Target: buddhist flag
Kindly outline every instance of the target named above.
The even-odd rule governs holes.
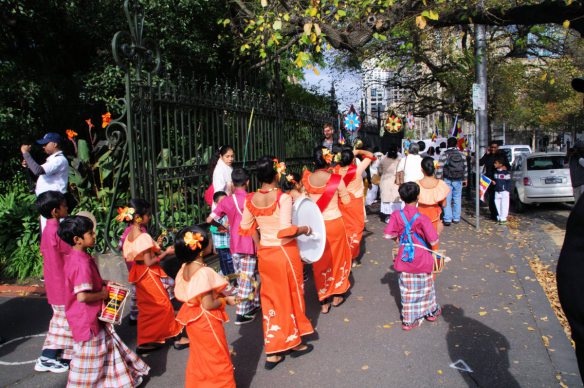
[[[492,182],[492,180],[484,175],[481,175],[480,182],[479,190],[480,196],[480,200],[484,202],[484,197],[487,190]]]
[[[343,129],[339,128],[339,138],[338,140],[341,145],[345,145],[345,139],[343,135],[342,130]]]

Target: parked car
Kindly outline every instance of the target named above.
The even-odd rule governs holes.
[[[519,155],[533,152],[532,151],[530,145],[503,145],[499,147],[500,151],[504,152],[511,166],[515,161],[515,160]]]
[[[520,212],[524,211],[526,205],[533,204],[556,202],[573,202],[574,198],[567,158],[565,154],[560,152],[543,153],[521,154],[517,156],[512,167],[512,190],[511,197],[517,211]]]

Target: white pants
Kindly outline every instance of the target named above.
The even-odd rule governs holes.
[[[497,209],[498,215],[498,221],[507,221],[508,212],[509,212],[510,193],[507,191],[500,192],[495,192],[495,204]]]
[[[377,198],[378,191],[379,189],[378,185],[376,185],[372,184],[372,187],[367,192],[365,203],[368,206],[374,203]]]

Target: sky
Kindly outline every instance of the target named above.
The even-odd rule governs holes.
[[[309,89],[313,88],[322,94],[328,95],[331,88],[331,84],[334,79],[337,98],[339,102],[339,109],[346,112],[352,103],[358,111],[362,92],[360,88],[361,82],[361,77],[357,72],[345,71],[341,72],[328,66],[327,68],[318,68],[320,74],[316,75],[312,69],[305,69],[305,80],[300,83],[304,86]]]

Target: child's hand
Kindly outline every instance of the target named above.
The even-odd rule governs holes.
[[[235,305],[239,303],[238,298],[237,298],[233,296],[228,296],[224,298],[226,299],[225,300],[228,305]]]
[[[170,246],[164,251],[165,255],[173,255],[175,254],[175,250],[174,246]]]
[[[100,292],[100,295],[101,299],[106,300],[109,298],[109,293],[108,288],[104,286],[104,288],[103,286]]]

